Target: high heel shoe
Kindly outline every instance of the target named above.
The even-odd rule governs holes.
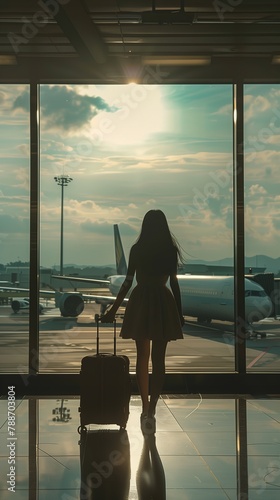
[[[144,435],[154,434],[156,431],[156,421],[154,416],[148,416],[147,414],[143,413],[140,416],[140,420],[141,430]]]

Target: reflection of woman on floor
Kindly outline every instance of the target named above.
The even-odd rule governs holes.
[[[139,465],[136,476],[137,491],[139,500],[145,500],[149,499],[154,500],[166,500],[166,484],[164,468],[156,447],[155,434],[149,434],[151,435],[145,436]]]
[[[168,341],[183,338],[182,327],[184,320],[182,315],[180,290],[177,279],[177,272],[178,262],[181,257],[179,246],[174,237],[171,233],[164,213],[160,210],[151,210],[144,216],[140,235],[130,252],[127,275],[113,305],[107,313],[101,317],[101,322],[112,322],[119,307],[131,287],[134,275],[136,273],[137,286],[133,289],[125,311],[120,337],[135,339],[137,352],[136,371],[137,380],[142,401],[141,427],[144,433],[155,432],[155,417],[156,405],[163,386],[165,371],[165,354]],[[151,388],[149,401],[149,376],[148,367],[150,352],[150,341],[152,341],[151,357],[152,366]],[[169,278],[172,292],[166,285]]]

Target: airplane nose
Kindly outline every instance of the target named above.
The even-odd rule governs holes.
[[[266,299],[266,303],[265,301],[264,307],[267,312],[266,311],[266,316],[264,317],[269,317],[271,314],[273,309],[273,305],[271,300],[270,297],[267,296]]]
[[[253,322],[257,322],[265,318],[270,316],[273,308],[272,303],[272,302],[269,296],[265,296],[260,299],[256,300],[253,301],[249,308],[248,315],[248,321],[249,323]]]
[[[273,308],[271,298],[267,295],[259,298],[256,301],[256,297],[249,297],[248,296],[249,300],[246,305],[247,321],[250,323],[254,323],[270,316]]]

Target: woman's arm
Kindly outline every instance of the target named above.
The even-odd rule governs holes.
[[[132,285],[133,280],[135,272],[135,254],[132,247],[129,258],[127,273],[126,277],[122,285],[112,306],[101,318],[101,322],[113,322],[117,311],[126,296]]]
[[[181,294],[180,290],[176,273],[172,273],[170,276],[170,285],[177,307],[178,312],[180,317],[181,324],[183,327],[184,322],[184,318],[182,313]]]

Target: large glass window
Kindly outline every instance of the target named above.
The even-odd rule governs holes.
[[[116,261],[113,225],[117,223],[127,262],[130,247],[139,233],[143,216],[150,208],[160,208],[165,212],[171,228],[183,248],[184,262],[179,272],[185,318],[184,339],[169,344],[167,354],[167,371],[234,371],[233,278],[232,118],[232,87],[228,85],[130,85],[41,85],[41,229],[40,252],[41,271],[40,298],[40,371],[78,371],[81,357],[94,347],[94,315],[105,307],[106,300],[95,297],[116,295],[117,289],[104,283],[57,279],[56,275],[106,280],[111,276],[124,274]],[[279,85],[245,85],[245,300],[248,331],[247,348],[247,370],[252,371],[279,371],[279,339],[278,333],[280,266],[277,259],[279,197],[277,189],[277,170],[279,155]],[[29,85],[0,85],[1,169],[1,260],[0,264],[1,350],[1,371],[27,371],[29,316],[29,214],[30,210],[29,165]],[[131,360],[131,370],[135,369],[135,350],[133,341],[119,341],[118,349],[127,353]],[[105,326],[100,347],[106,350],[112,339],[112,329]],[[120,309],[118,324],[119,330],[124,309]]]
[[[0,175],[1,182],[0,193],[0,286],[0,346],[0,372],[17,372],[21,373],[27,371],[28,352],[29,310],[28,305],[29,289],[29,233],[30,209],[29,198],[30,194],[29,179],[29,87],[25,85],[1,85],[0,86],[0,156],[1,160]]]
[[[279,245],[279,218],[280,208],[279,185],[280,135],[280,85],[245,85],[245,100],[245,239],[246,269],[250,279],[256,283],[255,293],[251,295],[250,300],[254,305],[255,313],[252,319],[250,337],[247,342],[247,370],[256,372],[271,371],[275,372],[280,370],[279,346],[280,335],[279,314],[279,278],[280,274]],[[269,303],[271,299],[271,308]]]
[[[171,229],[182,247],[185,261],[179,272],[183,276],[180,281],[185,319],[184,340],[169,343],[167,357],[167,371],[234,371],[233,322],[233,284],[232,135],[232,85],[41,85],[41,290],[50,291],[40,323],[40,371],[79,371],[81,357],[92,349],[94,344],[94,314],[101,309],[89,296],[116,294],[116,290],[109,290],[106,284],[59,280],[53,276],[60,273],[77,277],[106,279],[110,276],[124,273],[116,266],[113,226],[118,225],[126,259],[130,248],[139,233],[143,216],[150,208],[160,208],[165,212]],[[133,341],[120,341],[117,348],[130,356],[132,371],[135,367],[135,350]],[[112,345],[112,329],[104,326],[101,347],[108,351],[108,344]],[[76,296],[54,294],[54,290],[70,292],[76,290],[83,295],[83,300]],[[123,320],[119,315],[118,328]]]

